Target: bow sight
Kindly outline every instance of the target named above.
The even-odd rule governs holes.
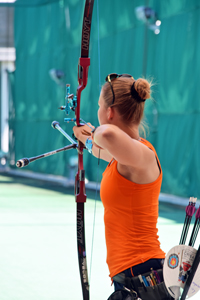
[[[65,110],[66,115],[69,115],[71,111],[71,110],[75,112],[75,110],[77,106],[77,96],[74,96],[74,94],[70,94],[70,84],[66,84],[66,96],[65,98],[66,102],[65,104],[67,105],[59,107],[60,110]],[[64,118],[64,122],[70,123],[68,122],[75,122],[73,123],[77,124],[77,119],[75,118]],[[79,118],[79,120],[78,124],[80,124],[80,121],[85,124],[90,128],[93,130],[95,129],[91,126],[85,121],[81,118]],[[57,129],[53,124],[52,122],[52,126]],[[55,120],[54,122],[56,122]]]
[[[77,106],[77,97],[73,95],[75,94],[70,94],[70,84],[67,84],[66,87],[66,96],[65,98],[66,102],[65,106],[58,107],[60,108],[58,109],[65,110],[66,115],[69,115],[71,110],[74,111]],[[73,120],[72,118],[71,120]]]

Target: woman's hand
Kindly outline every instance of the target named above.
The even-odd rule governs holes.
[[[109,154],[94,142],[93,138],[92,129],[86,124],[83,125],[78,127],[76,126],[73,127],[73,130],[75,137],[85,145],[88,138],[92,140],[93,147],[92,148],[92,155],[96,157],[104,160],[108,162],[112,159],[111,158]],[[95,127],[89,123],[88,124],[95,129]]]
[[[100,147],[94,142],[93,137],[93,131],[89,126],[85,125],[81,126],[78,127],[76,126],[73,127],[73,131],[76,138],[80,141],[85,144],[86,141],[88,137],[92,137],[91,138],[93,141],[93,146],[94,144],[97,148],[102,149],[101,147]],[[89,122],[88,124],[92,127],[93,127]],[[95,127],[94,128],[95,130]]]
[[[74,126],[73,129],[74,134],[76,138],[84,144],[85,144],[85,142],[90,135],[91,137],[91,133],[92,129],[86,124],[83,125],[78,127],[79,126]],[[91,127],[95,128],[94,126],[89,123],[88,123]]]

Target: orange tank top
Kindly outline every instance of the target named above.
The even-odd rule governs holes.
[[[107,250],[107,262],[111,278],[117,274],[133,266],[144,262],[153,258],[164,258],[165,254],[161,249],[157,234],[158,232],[157,226],[158,212],[158,201],[162,180],[162,172],[156,152],[152,145],[144,139],[141,139],[141,142],[151,149],[155,154],[161,171],[159,176],[156,181],[148,184],[137,184],[128,180],[118,173],[116,160],[110,162],[103,174],[100,193],[102,202],[104,207],[104,212],[105,234]]]

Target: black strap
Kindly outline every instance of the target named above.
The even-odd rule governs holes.
[[[128,290],[124,288],[125,289],[122,289],[118,290],[111,294],[107,300],[134,300],[138,299],[137,293],[133,291],[129,290]]]

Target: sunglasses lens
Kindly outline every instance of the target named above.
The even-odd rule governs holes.
[[[134,78],[129,74],[122,74],[112,73],[108,75],[107,76],[105,80],[106,82],[110,81],[119,77],[123,77]]]
[[[112,80],[119,77],[119,75],[114,73],[112,74],[110,74],[110,79]]]
[[[107,76],[105,80],[106,82],[114,79],[118,77],[119,77],[119,75],[115,73],[112,73],[108,75]]]

